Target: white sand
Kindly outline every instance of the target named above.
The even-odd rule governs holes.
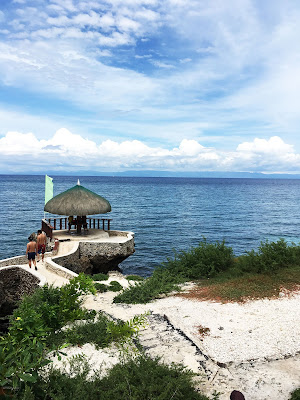
[[[145,305],[112,304],[114,294],[109,292],[92,296],[87,296],[85,306],[92,309],[102,310],[117,318],[127,320],[138,314],[150,311],[148,328],[140,332],[140,342],[150,356],[159,356],[167,363],[175,362],[184,364],[198,374],[202,382],[199,386],[206,394],[212,394],[214,390],[221,393],[220,400],[229,399],[230,392],[235,389],[243,392],[247,400],[282,399],[287,400],[291,391],[300,386],[300,293],[296,294],[290,298],[282,297],[276,300],[264,300],[252,301],[245,304],[231,303],[226,304],[204,301],[194,301],[172,296],[157,300]],[[207,335],[201,335],[198,330],[199,325],[210,330]]]

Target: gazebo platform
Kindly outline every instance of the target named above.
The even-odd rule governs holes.
[[[125,236],[123,231],[108,231],[97,229],[89,229],[86,231],[82,231],[79,235],[75,229],[72,229],[69,233],[69,231],[65,229],[63,230],[53,230],[53,237],[57,239],[61,242],[68,241],[77,242],[81,242],[83,241],[88,242],[92,241],[93,242],[103,242],[122,243],[127,242],[128,238],[126,234]]]

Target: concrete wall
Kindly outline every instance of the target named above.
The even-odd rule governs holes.
[[[15,265],[23,265],[28,263],[28,259],[26,255],[21,255],[23,256],[18,256],[0,260],[0,267]],[[45,256],[48,256],[52,254],[51,252],[49,253],[45,253]]]
[[[58,264],[51,259],[46,259],[45,262],[46,269],[54,273],[67,279],[71,279],[79,275],[76,273]]]

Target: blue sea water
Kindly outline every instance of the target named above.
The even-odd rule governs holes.
[[[111,229],[118,230],[129,230],[135,233],[136,252],[120,265],[125,274],[150,275],[154,267],[174,253],[172,249],[185,250],[197,245],[203,236],[209,241],[225,240],[227,244],[232,247],[236,255],[258,247],[261,241],[268,240],[274,241],[280,238],[300,243],[300,218],[299,214],[300,180],[268,179],[165,178],[111,177],[80,177],[80,181],[83,186],[106,198],[112,204],[112,212],[108,215],[113,219]],[[39,228],[44,214],[44,176],[22,176],[0,175],[0,259],[24,254],[28,235]],[[77,177],[58,176],[53,178],[55,195],[76,185]]]

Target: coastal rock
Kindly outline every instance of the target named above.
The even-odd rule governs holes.
[[[22,297],[26,294],[32,294],[37,287],[39,283],[39,279],[28,272],[21,268],[10,268],[0,269],[0,331],[4,331],[7,330],[9,317],[17,306]]]
[[[107,273],[110,271],[121,271],[119,264],[135,252],[134,245],[134,239],[132,238],[121,243],[115,242],[95,242],[97,241],[89,242],[87,241],[79,243],[75,251],[70,252],[69,254],[52,258],[56,263],[76,273],[84,272],[88,274]]]

